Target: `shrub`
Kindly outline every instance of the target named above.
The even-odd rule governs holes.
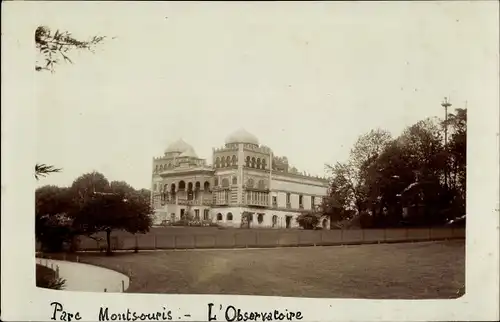
[[[298,222],[299,226],[305,229],[311,230],[316,228],[318,225],[320,221],[321,217],[321,215],[314,213],[305,213],[300,215],[299,215],[296,220]]]
[[[66,282],[63,278],[58,278],[55,271],[49,268],[42,265],[36,264],[36,286],[38,287],[57,290],[63,290]]]

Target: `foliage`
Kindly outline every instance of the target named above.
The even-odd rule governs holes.
[[[296,220],[300,227],[301,227],[308,230],[316,229],[321,220],[322,216],[320,213],[314,212],[306,212],[308,213],[299,214],[301,215],[297,216]]]
[[[55,167],[51,165],[41,164],[37,163],[35,166],[35,173],[34,175],[36,180],[38,180],[42,177],[44,177],[51,173],[56,173],[61,171],[61,169],[59,168],[55,168]]]
[[[94,36],[90,39],[85,41],[75,39],[68,31],[63,31],[57,30],[53,33],[48,27],[40,26],[35,31],[35,44],[36,48],[42,56],[41,61],[37,62],[35,66],[36,71],[48,70],[54,72],[55,65],[60,63],[62,61],[72,63],[72,61],[69,57],[69,51],[76,49],[83,49],[93,51],[94,46],[101,43],[107,38],[103,36]]]
[[[454,218],[464,215],[465,211],[466,157],[466,109],[457,109],[455,114],[449,114],[447,123],[436,118],[428,118],[407,127],[399,137],[393,139],[388,132],[379,129],[368,132],[360,137],[353,148],[347,162],[327,166],[331,173],[331,178],[328,196],[324,199],[321,210],[323,214],[330,217],[334,226],[339,222],[343,226],[350,225],[349,221],[354,220],[363,227],[391,227],[403,225],[442,225]],[[443,128],[446,124],[450,134],[446,147],[443,138]]]
[[[35,195],[35,232],[36,240],[42,243],[43,250],[47,252],[57,252],[63,249],[64,244],[71,241],[74,233],[71,220],[67,214],[72,211],[73,206],[71,197],[68,188],[62,188],[55,186],[44,186],[36,190]]]
[[[74,194],[78,196],[79,209],[75,216],[73,225],[83,234],[89,236],[99,232],[106,232],[107,239],[108,253],[111,253],[111,245],[110,238],[112,230],[124,230],[131,233],[146,233],[152,225],[152,220],[151,216],[153,212],[150,204],[150,200],[140,193],[124,182],[113,182],[109,185],[106,178],[100,173],[94,172],[79,177],[73,184],[71,188]]]
[[[38,287],[57,290],[63,290],[66,282],[66,280],[61,278],[56,277],[56,272],[49,268],[42,265],[36,264],[36,286]]]
[[[45,250],[56,251],[62,250],[64,243],[70,243],[79,235],[91,236],[99,232],[106,232],[107,240],[107,251],[111,254],[111,244],[110,239],[112,230],[124,230],[131,233],[144,233],[148,231],[152,224],[151,214],[153,213],[148,196],[142,191],[137,191],[125,182],[121,181],[116,181],[109,183],[103,174],[94,172],[79,176],[68,189],[54,186],[45,186],[38,189],[36,195],[36,232],[37,240],[41,242]]]

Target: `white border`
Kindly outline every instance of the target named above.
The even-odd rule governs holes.
[[[483,106],[470,107],[468,114],[468,141],[467,244],[466,295],[456,300],[363,300],[341,299],[307,299],[251,296],[106,294],[59,292],[37,289],[34,280],[34,209],[32,199],[35,183],[32,174],[35,161],[35,138],[34,134],[36,116],[32,90],[34,53],[33,44],[33,31],[37,26],[35,18],[37,3],[2,3],[2,228],[1,280],[2,320],[12,321],[49,320],[51,315],[50,301],[62,301],[68,310],[79,310],[84,317],[84,321],[96,321],[99,308],[104,305],[117,312],[128,308],[132,310],[153,311],[167,307],[173,310],[175,319],[203,321],[207,320],[207,303],[237,306],[246,311],[263,311],[277,309],[300,310],[307,321],[407,321],[498,320],[499,286],[499,219],[498,208],[499,186],[499,145],[498,141],[499,115],[499,101],[498,60],[492,62],[492,68],[485,76],[483,86],[476,86],[485,99]]]

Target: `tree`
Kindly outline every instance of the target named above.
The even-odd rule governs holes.
[[[136,193],[136,190],[134,188],[124,181],[113,181],[109,183],[110,187],[110,191],[114,193],[118,194],[125,198],[131,195],[132,194]]]
[[[109,182],[103,174],[95,171],[93,172],[84,174],[75,179],[72,184],[70,188],[73,197],[76,203],[82,206],[88,200],[93,197],[96,192],[104,193],[111,192],[111,188]]]
[[[128,195],[126,199],[119,193],[98,193],[86,200],[75,218],[74,225],[80,229],[84,234],[89,236],[99,232],[105,232],[107,241],[107,255],[112,254],[111,245],[111,234],[113,230],[124,230],[131,233],[146,233],[152,225],[152,217],[153,211],[148,200],[146,200],[136,192]]]
[[[54,66],[62,61],[72,63],[72,61],[69,57],[69,52],[74,49],[83,49],[93,51],[93,48],[104,41],[106,37],[102,36],[94,36],[90,39],[85,41],[75,39],[68,31],[63,31],[57,30],[53,33],[47,26],[39,26],[35,31],[35,45],[41,56],[41,61],[36,62],[35,67],[36,71],[48,70],[54,72]]]
[[[327,164],[327,168],[331,171],[332,178],[329,189],[329,195],[325,200],[327,211],[333,221],[342,221],[353,214],[349,211],[345,211],[354,207],[359,214],[365,210],[367,198],[366,175],[366,170],[370,165],[386,147],[390,142],[392,137],[390,133],[382,129],[374,129],[360,136],[351,150],[349,158],[346,163],[337,163],[332,166]]]
[[[72,221],[69,214],[73,208],[72,199],[67,188],[62,188],[55,186],[44,186],[37,189],[35,193],[35,236],[37,241],[41,242],[42,248],[46,251],[57,252],[62,250],[65,242],[71,241],[74,233],[72,226]]]
[[[392,139],[392,135],[388,131],[378,128],[379,129],[372,130],[360,136],[351,150],[350,155],[349,163],[353,169],[358,170],[358,171],[365,167],[367,162],[377,157],[386,147],[390,143]]]

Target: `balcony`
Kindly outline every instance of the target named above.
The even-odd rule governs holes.
[[[203,199],[202,201],[202,205],[205,206],[211,206],[213,203],[213,201],[209,199]]]
[[[223,199],[216,199],[215,201],[215,205],[229,205],[229,199],[225,199],[225,198]]]
[[[247,199],[247,205],[251,206],[268,207],[269,205],[268,201],[267,200],[263,200]]]

